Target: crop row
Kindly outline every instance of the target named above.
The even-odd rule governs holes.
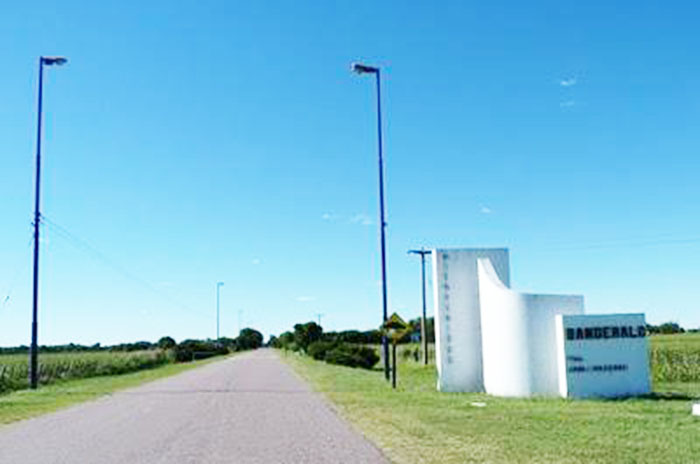
[[[652,346],[650,353],[650,359],[652,378],[654,382],[681,382],[685,383],[694,382],[700,382],[700,350],[677,347],[664,347]]]
[[[48,354],[41,355],[39,366],[39,382],[44,385],[60,380],[92,377],[97,376],[122,374],[150,368],[165,364],[173,361],[173,357],[161,350],[153,350],[125,353],[101,352]],[[5,355],[0,357],[0,393],[26,388],[28,376],[28,357],[24,355]]]

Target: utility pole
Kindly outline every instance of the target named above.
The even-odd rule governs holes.
[[[324,314],[322,313],[316,313],[316,314],[318,321],[318,325],[321,326],[322,326],[321,321],[323,315],[324,317]]]
[[[379,223],[381,255],[382,299],[383,318],[382,323],[386,322],[388,318],[388,307],[386,263],[385,229],[387,224],[385,220],[384,183],[384,171],[383,150],[382,127],[381,94],[381,84],[380,69],[377,67],[369,66],[357,63],[353,63],[351,67],[352,71],[358,74],[374,74],[376,81],[377,122],[378,134],[378,157],[379,179]],[[382,339],[385,377],[388,382],[390,379],[390,371],[389,350],[388,341],[385,335],[382,335]]]
[[[421,259],[422,292],[422,306],[421,329],[421,339],[423,347],[423,360],[425,365],[429,364],[428,345],[427,332],[426,321],[427,323],[426,314],[426,289],[425,266],[425,256],[431,254],[431,250],[425,250],[423,247],[419,250],[409,250],[408,253],[420,255]]]
[[[225,284],[222,282],[217,282],[216,287],[216,340],[218,341],[220,338],[220,287]]]
[[[31,341],[30,352],[30,364],[29,381],[31,389],[36,389],[38,385],[38,296],[39,274],[39,240],[41,216],[40,209],[41,152],[42,120],[43,88],[43,70],[44,66],[63,65],[68,61],[65,57],[46,57],[40,56],[39,63],[38,102],[38,108],[36,168],[35,179],[35,197],[34,220],[33,224],[34,232],[33,273],[33,295]]]

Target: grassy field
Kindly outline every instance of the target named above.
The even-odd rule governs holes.
[[[618,400],[570,400],[554,398],[511,399],[479,394],[446,394],[435,391],[436,373],[433,364],[426,367],[414,361],[411,353],[399,356],[399,388],[393,392],[379,369],[369,371],[329,365],[287,352],[283,357],[305,378],[337,405],[340,412],[398,463],[691,463],[700,461],[700,419],[690,415],[691,397],[700,397],[700,383],[693,380],[681,381],[674,378],[673,370],[655,371],[654,388],[659,394],[651,398]],[[688,379],[694,379],[700,366],[689,362],[700,350],[700,336],[692,335],[651,337],[652,360],[669,364],[678,362],[690,372]]]
[[[169,363],[174,360],[161,350],[152,350],[148,351],[122,352],[99,351],[93,352],[41,353],[39,359],[39,380],[41,385],[47,385],[58,381],[107,375],[117,375],[151,368]],[[28,368],[28,354],[12,354],[10,355],[0,355],[0,394],[16,390],[27,388]]]
[[[91,400],[110,393],[164,377],[171,376],[202,365],[222,359],[221,356],[204,360],[178,364],[166,364],[150,369],[119,375],[109,375],[90,378],[58,381],[52,384],[36,390],[22,390],[0,395],[0,424],[4,424],[54,411],[81,402]]]

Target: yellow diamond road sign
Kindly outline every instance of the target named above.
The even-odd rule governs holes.
[[[393,313],[387,320],[384,324],[384,329],[392,329],[399,330],[404,329],[408,327],[408,325],[397,313]]]

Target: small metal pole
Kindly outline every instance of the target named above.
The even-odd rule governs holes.
[[[220,287],[224,285],[224,283],[222,282],[217,282],[216,287],[216,319],[217,317],[216,325],[217,329],[216,330],[216,340],[218,341],[220,338],[220,311],[219,307],[220,303]]]
[[[425,266],[425,252],[423,249],[421,254],[422,274],[422,308],[421,331],[421,337],[423,344],[424,365],[428,365],[429,358],[428,353],[427,323],[426,312],[426,289]]]
[[[397,368],[396,351],[397,353],[397,343],[395,342],[393,343],[392,344],[392,364],[393,366],[392,371],[392,375],[391,379],[392,383],[392,388],[394,389],[396,388]]]
[[[428,365],[429,361],[428,346],[427,328],[426,305],[426,288],[425,265],[425,255],[431,254],[431,250],[426,250],[423,247],[419,250],[409,250],[408,254],[419,254],[421,257],[421,268],[422,290],[422,306],[421,329],[421,339],[423,347],[423,357],[424,365]]]

